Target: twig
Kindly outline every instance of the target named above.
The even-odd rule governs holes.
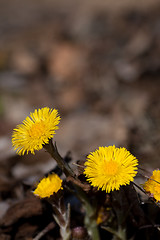
[[[151,174],[151,172],[139,166],[138,165],[138,169],[139,169],[149,174],[150,176]]]
[[[139,186],[134,182],[133,183],[134,185],[145,194],[148,196],[148,194],[144,191],[146,190],[142,190],[144,189]]]
[[[140,227],[139,229],[152,228],[157,228],[159,231],[160,225],[160,224],[155,224],[153,225],[145,225]]]
[[[47,233],[55,227],[55,224],[56,223],[52,222],[50,223],[40,232],[39,232],[37,236],[32,239],[34,240],[39,240],[40,239]]]
[[[80,167],[85,168],[85,166],[83,166],[77,163],[71,163],[74,165]]]

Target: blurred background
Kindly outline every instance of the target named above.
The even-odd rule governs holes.
[[[25,180],[31,184],[41,176],[51,169],[55,164],[44,151],[37,152],[35,156],[30,155],[19,157],[13,150],[11,144],[12,129],[36,109],[47,106],[58,109],[61,117],[60,128],[54,137],[60,152],[64,157],[69,150],[73,160],[85,159],[85,155],[99,147],[114,144],[118,147],[125,147],[135,155],[143,166],[148,169],[158,168],[160,164],[159,158],[160,152],[160,0],[120,0],[116,1],[106,0],[78,1],[70,0],[38,0],[16,0],[12,1],[0,0],[0,153],[0,188],[2,199],[17,198],[18,194],[15,190],[11,193],[11,182]],[[1,203],[0,208],[4,213],[8,206],[6,201]]]

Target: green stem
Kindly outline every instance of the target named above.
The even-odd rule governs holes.
[[[53,145],[52,139],[50,139],[48,144],[45,144],[44,147],[47,151],[56,161],[59,167],[64,173],[67,176],[65,177],[72,176],[74,179],[75,177],[75,175],[73,171],[68,164],[69,163],[66,163],[59,153],[56,145],[57,144]]]
[[[80,187],[76,186],[76,191],[77,189],[78,196],[81,201],[82,203],[83,201],[83,205],[85,209],[86,214],[85,217],[85,221],[84,219],[86,227],[88,230],[89,235],[90,235],[92,240],[100,240],[100,238],[99,233],[96,221],[96,208],[93,206],[91,204],[86,194]]]

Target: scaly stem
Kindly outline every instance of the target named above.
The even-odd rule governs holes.
[[[65,206],[63,197],[58,194],[54,196],[56,197],[50,199],[49,201],[52,206],[54,212],[53,216],[58,225],[59,225],[60,229],[60,234],[63,240],[70,240],[71,238],[70,220],[70,204],[68,204],[67,209]]]
[[[66,163],[59,153],[56,145],[57,144],[53,145],[52,139],[50,139],[48,144],[45,144],[44,147],[47,151],[56,161],[59,167],[63,172],[66,176],[66,177],[70,176],[75,177],[75,175],[73,171],[68,164],[69,163]]]

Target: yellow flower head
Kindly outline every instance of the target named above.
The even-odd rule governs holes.
[[[86,175],[87,179],[91,184],[93,186],[106,191],[108,193],[114,190],[119,190],[120,186],[129,184],[133,179],[137,172],[137,170],[138,160],[128,151],[124,148],[117,148],[114,146],[110,146],[108,147],[99,147],[99,149],[94,152],[92,152],[88,155],[87,160],[85,163],[86,169],[85,167],[84,174]]]
[[[41,198],[44,198],[49,197],[54,194],[52,193],[57,193],[60,189],[64,189],[62,187],[62,181],[59,177],[59,176],[53,173],[54,174],[51,174],[47,177],[43,178],[37,186],[37,187],[33,193],[37,196]]]
[[[150,178],[150,179],[146,181],[143,187],[144,187],[145,191],[151,194],[151,196],[153,196],[154,197],[156,201],[160,201],[160,170],[155,170],[154,169],[153,174]]]
[[[12,138],[12,143],[14,147],[15,151],[17,148],[17,152],[19,155],[23,155],[26,151],[28,155],[29,150],[33,155],[35,150],[39,150],[43,148],[43,145],[48,143],[55,133],[55,130],[58,129],[58,124],[60,120],[60,116],[58,115],[58,111],[55,109],[51,109],[47,107],[45,107],[34,111],[34,113],[30,113],[30,117],[27,117],[23,122],[23,123],[18,125],[13,131]]]

